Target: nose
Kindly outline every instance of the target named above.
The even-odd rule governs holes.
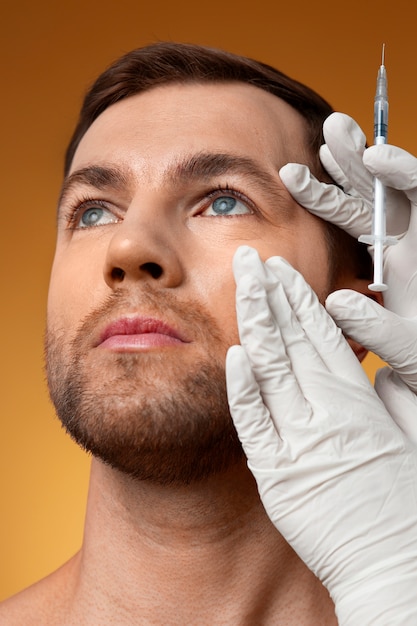
[[[179,286],[183,280],[183,267],[178,255],[178,237],[174,237],[172,227],[168,220],[158,219],[154,215],[137,215],[131,217],[128,210],[124,221],[114,225],[114,232],[108,244],[104,267],[104,277],[107,284],[111,289],[119,288],[124,284],[142,280],[149,281],[162,287],[173,288]]]

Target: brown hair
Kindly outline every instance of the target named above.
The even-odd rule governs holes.
[[[228,82],[235,81],[247,83],[262,89],[280,98],[297,110],[307,123],[309,148],[317,161],[314,165],[320,168],[318,157],[318,148],[323,143],[322,130],[323,122],[333,110],[329,103],[310,88],[290,78],[283,73],[266,64],[221,50],[189,44],[161,42],[131,51],[117,60],[99,76],[86,95],[81,110],[79,120],[67,150],[65,162],[65,173],[68,173],[75,151],[82,137],[92,123],[106,108],[125,98],[148,90],[159,85],[174,83]]]
[[[307,131],[307,147],[311,156],[310,168],[319,179],[331,182],[330,178],[323,168],[319,158],[319,147],[324,141],[322,132],[323,122],[333,111],[331,105],[313,90],[265,63],[217,49],[191,44],[164,42],[158,42],[131,51],[119,58],[98,77],[85,96],[78,122],[66,152],[65,161],[65,175],[69,170],[77,147],[83,136],[93,122],[103,111],[116,102],[158,86],[172,83],[243,82],[267,91],[288,103],[305,119]],[[332,262],[332,274],[335,278],[348,268],[359,277],[370,276],[371,262],[364,246],[332,225],[328,223],[327,236]]]

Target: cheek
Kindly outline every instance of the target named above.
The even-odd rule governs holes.
[[[196,265],[191,266],[189,271],[186,290],[188,295],[196,300],[214,320],[224,338],[227,345],[231,345],[238,342],[235,299],[236,285],[232,269],[232,263],[234,252],[238,245],[228,250],[220,249],[214,256],[213,252],[207,256],[206,261],[200,264],[201,257]]]
[[[301,250],[304,250],[304,255],[299,254],[299,270],[303,275],[305,279],[316,293],[323,303],[329,292],[331,272],[330,270],[329,247],[327,239],[325,223],[318,218],[309,215],[310,221],[310,229],[308,233],[304,233],[301,239]]]
[[[259,250],[264,261],[270,256],[277,255],[286,259],[295,269],[299,271],[318,296],[322,302],[328,294],[330,282],[329,261],[328,245],[326,235],[326,228],[324,222],[318,218],[307,213],[305,209],[298,207],[294,224],[282,237],[278,235],[275,241],[265,250]]]
[[[74,253],[57,249],[52,268],[49,286],[47,306],[47,317],[49,326],[58,330],[64,330],[70,340],[69,333],[77,328],[83,318],[100,303],[108,294],[108,289],[103,280],[103,268],[102,259],[98,259],[96,253],[92,259],[89,254],[81,251]]]
[[[328,254],[324,223],[298,206],[299,211],[291,228],[272,228],[269,224],[267,232],[252,240],[248,238],[239,242],[235,241],[225,248],[220,247],[203,252],[200,247],[196,263],[191,264],[188,285],[190,291],[216,321],[228,345],[239,343],[237,326],[235,297],[236,287],[232,269],[232,263],[234,252],[241,243],[256,248],[264,261],[272,256],[282,256],[299,271],[317,294],[322,302],[328,294],[329,274]]]

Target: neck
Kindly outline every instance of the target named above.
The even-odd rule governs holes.
[[[229,472],[194,485],[167,487],[132,480],[93,460],[84,542],[76,568],[76,589],[73,603],[84,624],[96,623],[98,606],[107,624],[117,616],[118,624],[172,624],[199,623],[216,624],[277,623],[278,615],[285,624],[333,624],[334,612],[326,591],[299,559],[271,524],[260,502],[253,477],[244,465],[232,468]],[[328,621],[323,621],[323,615],[329,615]]]

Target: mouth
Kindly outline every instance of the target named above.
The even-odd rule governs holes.
[[[160,320],[150,317],[137,316],[135,317],[126,317],[120,318],[109,324],[100,335],[99,340],[96,347],[117,351],[133,351],[174,346],[190,343],[183,335],[166,323]]]

